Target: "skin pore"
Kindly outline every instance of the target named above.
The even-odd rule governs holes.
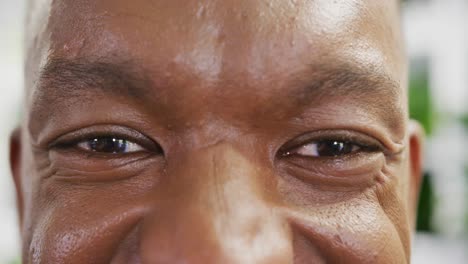
[[[384,263],[408,263],[410,255],[410,234],[413,227],[421,167],[421,132],[419,126],[408,120],[406,63],[402,45],[397,1],[352,0],[216,1],[31,0],[27,30],[25,79],[26,91],[24,120],[11,139],[11,163],[18,196],[24,263]]]

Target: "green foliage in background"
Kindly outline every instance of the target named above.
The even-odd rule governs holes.
[[[423,178],[420,195],[418,207],[417,230],[427,232],[434,232],[431,221],[433,216],[434,204],[434,194],[432,177],[426,173]]]
[[[465,214],[465,232],[468,239],[468,207],[466,207]],[[465,163],[465,169],[464,167],[465,175],[465,183],[468,184],[468,162],[466,165]],[[467,128],[466,135],[468,137],[468,120],[465,119],[466,122],[464,123],[466,128]],[[468,205],[468,193],[465,193],[465,204]],[[468,158],[466,159],[467,161],[468,159]],[[468,140],[468,138],[466,139]],[[468,186],[467,187],[468,189]]]
[[[424,128],[427,135],[431,135],[433,124],[432,103],[430,94],[427,61],[421,60],[423,61],[417,61],[412,65],[411,69],[409,85],[409,107],[410,117],[420,122]],[[434,232],[431,221],[433,216],[434,206],[434,194],[432,177],[429,173],[425,173],[422,180],[421,189],[418,207],[417,230],[427,232]]]
[[[431,135],[433,123],[433,118],[429,85],[427,71],[422,70],[413,74],[410,79],[409,88],[409,100],[410,102],[409,107],[410,117],[420,122],[424,128],[427,135]]]
[[[468,130],[468,113],[466,113],[466,114],[462,116],[461,121]]]
[[[416,59],[411,66],[409,86],[409,105],[410,117],[420,122],[424,128],[428,137],[430,137],[437,116],[432,105],[432,101],[430,92],[428,65],[424,59],[420,60]],[[430,173],[425,173],[422,183],[418,208],[417,230],[428,232],[435,232],[432,226],[431,219],[432,221],[435,204],[434,188],[432,179],[433,179]],[[455,118],[464,124],[468,131],[468,112],[460,117],[453,117],[448,116],[447,118]],[[466,178],[466,182],[468,182],[468,165],[467,163],[465,172]],[[468,212],[466,218],[466,225],[468,231]],[[468,204],[468,194],[466,198]]]
[[[461,121],[464,125],[467,130],[466,129],[467,136],[468,138],[468,113],[466,113],[462,116]],[[466,211],[465,220],[465,225],[466,227],[465,229],[467,232],[468,235],[468,210]],[[468,164],[465,164],[465,182],[468,183]],[[468,204],[468,194],[466,194],[466,204]],[[467,159],[468,161],[468,158]]]

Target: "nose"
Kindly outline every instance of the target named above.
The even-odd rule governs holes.
[[[167,175],[158,186],[154,198],[154,211],[142,221],[140,249],[142,263],[291,263],[293,258],[290,234],[288,226],[270,204],[266,187],[261,181],[265,180],[260,168],[234,148],[226,144],[220,144],[183,155],[178,163],[168,167]]]

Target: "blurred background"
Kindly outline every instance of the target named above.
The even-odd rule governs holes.
[[[425,172],[420,201],[417,225],[418,231],[414,239],[413,263],[468,263],[468,66],[468,0],[407,0],[402,3],[403,24],[410,60],[410,108],[411,116],[423,124],[427,133]],[[16,215],[14,189],[10,176],[8,162],[8,135],[19,119],[22,90],[22,35],[24,15],[24,0],[9,1],[0,0],[0,79],[3,86],[0,91],[0,173],[0,264],[19,263],[19,238]]]

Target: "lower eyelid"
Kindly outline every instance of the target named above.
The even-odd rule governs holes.
[[[133,164],[138,164],[138,166],[144,164],[146,160],[152,160],[156,157],[159,161],[159,155],[155,155],[150,152],[141,152],[127,153],[118,155],[110,153],[103,153],[79,150],[73,149],[62,149],[54,150],[49,153],[49,159],[54,166],[64,167],[81,171],[97,170],[95,168],[106,168],[102,170],[119,169],[117,168]]]
[[[309,170],[312,173],[316,172],[325,173],[331,176],[338,177],[342,177],[348,175],[354,175],[383,166],[385,162],[385,157],[383,153],[366,153],[359,152],[352,154],[344,155],[340,157],[329,157],[313,159],[305,157],[292,157],[288,158],[288,162],[293,166],[299,167],[305,170]]]
[[[156,171],[164,166],[163,160],[160,159],[150,155],[129,157],[125,159],[104,159],[106,160],[74,158],[68,157],[59,154],[53,159],[54,166],[51,168],[55,171],[54,174],[49,176],[55,180],[74,183],[82,185],[83,184],[99,182],[112,182],[122,180],[141,175],[143,171],[147,169],[151,166],[155,166]]]
[[[325,161],[317,159],[312,161],[305,158],[297,158],[292,157],[286,162],[282,162],[279,168],[284,177],[292,177],[299,180],[309,188],[316,188],[322,191],[335,191],[340,192],[361,191],[376,184],[381,174],[380,172],[385,165],[385,156],[381,153],[374,153],[372,154],[356,154],[351,157],[341,158],[339,162]]]
[[[308,188],[314,188],[322,191],[345,192],[350,192],[361,191],[375,184],[379,174],[379,170],[368,170],[364,172],[356,174],[351,174],[336,176],[338,175],[331,175],[325,172],[317,172],[311,173],[308,169],[300,167],[292,168],[294,167],[287,167],[284,171],[287,175],[287,177],[292,177],[298,180]]]

